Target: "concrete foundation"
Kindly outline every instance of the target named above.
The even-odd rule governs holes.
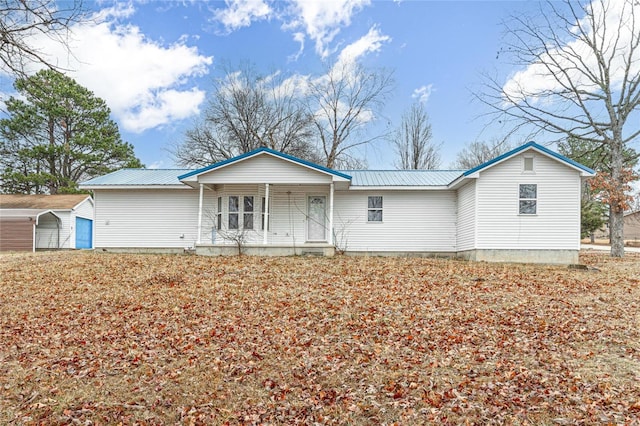
[[[189,249],[185,248],[157,247],[159,248],[139,248],[117,247],[97,247],[93,250],[98,251],[117,253],[149,254],[181,254],[189,252]]]
[[[437,252],[415,251],[347,251],[343,253],[348,256],[390,257],[417,257],[440,258],[452,258],[456,257],[456,252]]]
[[[335,247],[327,244],[305,244],[296,246],[284,245],[252,245],[244,245],[241,249],[242,255],[265,256],[278,256],[311,255],[331,257],[335,255]],[[212,256],[229,256],[238,255],[238,247],[231,245],[219,245],[204,244],[197,245],[195,250],[197,255]]]
[[[579,264],[579,250],[504,250],[478,249],[459,252],[375,251],[348,251],[343,254],[348,256],[411,257],[454,258],[472,261],[543,264]],[[305,244],[297,246],[281,245],[247,245],[241,248],[243,255],[262,256],[299,256],[310,255],[332,257],[337,253],[335,247],[328,244]],[[101,251],[119,253],[141,253],[174,254],[194,253],[198,255],[209,256],[233,256],[238,255],[238,247],[233,245],[222,245],[200,244],[195,249],[178,248],[96,248],[95,251]]]
[[[468,260],[475,261],[514,263],[551,264],[577,264],[579,261],[579,250],[517,250],[495,249],[477,249],[457,253],[457,257]]]

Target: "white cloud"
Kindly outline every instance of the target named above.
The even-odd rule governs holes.
[[[105,100],[126,131],[139,132],[197,114],[204,99],[204,92],[196,87],[187,87],[190,78],[205,75],[213,59],[199,54],[197,48],[186,46],[184,38],[168,46],[147,38],[136,25],[118,23],[117,18],[130,16],[134,12],[131,6],[118,6],[100,11],[90,23],[72,26],[68,50],[44,36],[35,41],[62,68],[72,70],[67,74]]]
[[[557,65],[550,70],[540,62],[533,63],[524,69],[513,74],[503,86],[504,92],[515,100],[521,100],[526,97],[535,102],[540,100],[538,96],[548,91],[554,91],[561,88],[561,83],[568,83],[562,72],[566,72],[569,79],[581,89],[594,89],[594,83],[571,62],[566,58],[579,58],[583,64],[580,69],[598,70],[597,59],[591,49],[580,39],[575,39],[557,48],[551,48],[548,53],[543,55],[542,61],[549,63],[557,61]],[[619,88],[624,79],[624,62],[629,53],[632,37],[630,22],[634,15],[629,8],[635,8],[635,16],[640,16],[640,3],[631,4],[627,2],[616,0],[604,0],[604,2],[594,1],[592,5],[597,22],[601,23],[595,31],[590,25],[586,18],[580,21],[580,25],[585,28],[590,39],[596,39],[598,45],[604,46],[604,58],[613,58],[611,62],[611,83],[614,90]],[[640,71],[640,50],[636,49],[635,56],[632,60],[631,75],[637,75]],[[626,22],[618,32],[619,24],[621,20]],[[574,27],[572,32],[577,35],[577,27]],[[603,2],[606,9],[606,15],[603,9]]]
[[[378,52],[381,48],[383,43],[392,40],[389,36],[382,34],[376,26],[373,26],[366,35],[355,42],[345,47],[340,53],[338,57],[338,63],[342,63],[357,62],[357,59],[369,53]]]
[[[291,12],[293,16],[292,20],[284,25],[284,29],[303,29],[306,33],[315,43],[315,50],[322,58],[327,57],[330,53],[328,46],[333,40],[342,28],[350,25],[352,16],[363,8],[372,2],[369,0],[338,0],[326,1],[292,0]]]
[[[271,8],[262,0],[225,0],[226,9],[216,9],[214,12],[214,19],[218,21],[224,25],[227,31],[233,31],[243,27],[250,26],[252,21],[269,18],[272,12]]]
[[[433,84],[428,84],[430,85],[424,85],[419,88],[414,90],[411,96],[412,98],[417,99],[422,103],[427,103],[433,91]]]

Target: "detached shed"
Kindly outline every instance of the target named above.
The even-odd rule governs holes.
[[[38,249],[88,249],[93,248],[93,231],[94,203],[92,198],[85,194],[53,195],[8,195],[0,194],[0,251],[34,251]]]

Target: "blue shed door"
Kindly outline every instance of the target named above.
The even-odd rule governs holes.
[[[76,249],[92,249],[92,220],[78,217],[76,219]]]

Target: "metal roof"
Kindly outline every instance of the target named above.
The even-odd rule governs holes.
[[[194,169],[122,169],[103,176],[97,177],[81,183],[80,187],[109,186],[145,186],[184,185],[178,180],[178,176],[191,172]]]
[[[351,170],[343,172],[352,177],[351,186],[398,187],[431,186],[446,186],[463,174],[463,170]]]
[[[53,209],[70,210],[91,196],[87,194],[61,194],[51,195],[39,194],[35,195],[13,194],[0,194],[0,209]]]

